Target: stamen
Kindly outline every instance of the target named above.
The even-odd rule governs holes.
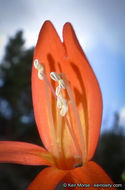
[[[53,79],[53,80],[58,82],[60,87],[60,88],[64,88],[65,90],[65,84],[63,80],[62,80],[60,75],[55,72],[51,72],[50,75],[51,79]]]
[[[34,62],[34,66],[38,71],[38,78],[41,80],[45,79],[44,78],[43,76],[44,72],[44,66],[43,65],[39,63],[38,59],[35,59]]]
[[[75,144],[76,149],[80,156],[81,153],[79,152],[81,152],[78,144],[77,145],[77,141],[76,136],[75,136],[71,126],[70,125],[70,124],[66,116],[65,114],[64,119],[68,128],[69,132],[70,133],[73,140],[74,146]],[[57,97],[53,88],[51,84],[47,78],[45,74],[44,76],[44,80],[46,80],[46,82],[48,85],[52,93],[56,100],[57,100]]]
[[[38,77],[41,81],[42,80],[44,79],[43,74],[43,72],[44,70],[42,66],[38,71]]]
[[[77,141],[76,136],[75,136],[71,126],[70,125],[70,124],[66,116],[64,116],[64,118],[70,133],[73,141],[76,149],[79,154],[81,154],[80,151],[81,153],[78,143],[77,145]]]
[[[80,139],[82,151],[82,159],[83,163],[85,163],[87,158],[86,155],[87,157],[87,152],[86,137],[84,133],[83,135],[83,131],[82,128],[81,123],[77,109],[74,98],[73,97],[71,89],[69,84],[68,83],[68,82],[64,73],[63,72],[62,76],[66,86],[67,91],[71,101],[72,106],[76,120],[79,132]]]
[[[52,113],[51,105],[49,95],[48,86],[46,80],[44,80],[45,82],[45,86],[47,99],[47,103],[48,115],[50,124],[50,128],[52,137],[52,139],[54,146],[54,153],[58,158],[59,154],[58,156],[58,151],[56,141],[55,129],[54,124]]]
[[[57,86],[56,90],[57,102],[57,106],[60,110],[60,114],[61,116],[65,116],[65,115],[68,111],[68,101],[64,98],[63,97],[61,91],[62,88],[66,89],[65,88],[65,84],[63,80],[61,79],[60,75],[55,72],[51,72],[50,75],[51,79],[53,79],[53,80],[58,82],[59,86]]]
[[[37,70],[39,63],[38,59],[35,59],[34,62],[34,66]]]
[[[65,117],[64,118],[64,119],[66,123],[72,138],[75,146],[78,153],[80,154],[80,149],[78,143],[77,145],[77,141],[76,137],[73,132],[72,127],[71,127],[69,122],[66,116],[66,114],[68,111],[68,103],[72,101],[69,101],[69,102],[64,98],[63,97],[61,92],[61,88],[64,88],[65,90],[65,83],[63,79],[62,79],[60,75],[55,72],[51,72],[50,75],[51,78],[59,83],[59,85],[56,89],[56,93],[57,105],[58,108],[62,110],[60,110],[60,115]],[[50,88],[52,89],[54,88],[50,86],[52,85],[51,84],[49,84]],[[54,96],[55,96],[55,92],[53,92],[53,90],[52,91]]]
[[[59,85],[56,89],[56,96],[59,96],[61,89]]]
[[[53,145],[54,151],[53,149],[54,153],[53,153],[56,157],[60,157],[59,156],[58,150],[56,142],[56,137],[54,123],[53,119],[51,106],[49,94],[48,83],[49,83],[44,72],[44,67],[43,65],[39,63],[38,59],[35,59],[34,62],[34,66],[38,71],[38,77],[41,81],[42,80],[44,79],[45,83],[45,88],[47,101],[47,105],[48,115],[50,126],[51,133]]]
[[[61,148],[62,144],[61,138],[62,132],[62,118],[59,113],[58,111],[57,116],[57,127],[58,125],[57,130],[57,141],[60,154],[61,152],[62,154],[61,150],[62,146]]]
[[[57,102],[57,106],[60,110],[62,106],[61,99],[62,96],[58,95]]]
[[[55,72],[51,72],[50,75],[51,79],[53,79],[55,81],[59,81],[61,79],[60,75]]]
[[[69,121],[67,119],[66,114],[68,111],[68,101],[64,98],[63,97],[61,91],[62,88],[65,89],[65,85],[64,80],[62,80],[60,75],[54,72],[51,72],[50,75],[51,78],[59,83],[59,85],[56,89],[56,94],[51,84],[46,76],[44,72],[44,67],[43,65],[39,63],[38,59],[35,59],[34,62],[34,66],[38,71],[38,76],[40,80],[43,80],[43,78],[45,82],[46,96],[48,101],[47,102],[47,106],[49,118],[51,130],[52,139],[53,143],[54,151],[54,156],[55,154],[57,158],[59,155],[59,153],[57,148],[56,139],[55,131],[53,118],[51,110],[48,87],[49,87],[53,95],[57,101],[57,106],[60,110],[60,115],[63,116],[68,128],[72,138],[77,151],[80,154],[79,144],[78,146],[77,141],[71,126],[70,125]],[[60,128],[57,134],[58,134],[61,132],[61,127],[60,129],[61,121],[60,119],[59,129]],[[59,135],[60,137],[61,139],[61,136]]]
[[[60,108],[60,114],[61,116],[65,116],[65,115],[68,111],[68,103],[66,99],[61,96],[63,95],[59,95],[57,98],[57,107]]]

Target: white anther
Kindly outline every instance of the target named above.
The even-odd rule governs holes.
[[[61,94],[57,96],[57,106],[60,110],[61,108],[63,103],[63,99],[64,99],[62,95],[63,94]]]
[[[35,58],[34,62],[34,66],[37,70],[41,70],[42,67],[43,69],[43,65],[41,64],[40,63],[37,58],[36,60]]]
[[[57,106],[60,110],[60,114],[61,116],[65,116],[65,115],[68,111],[68,103],[66,99],[64,98],[63,97],[61,93],[57,98]]]
[[[44,68],[42,66],[38,71],[38,77],[41,81],[42,80],[44,79],[43,75],[44,71]]]
[[[51,72],[50,75],[51,79],[53,79],[55,81],[59,81],[61,79],[60,75],[55,72]]]
[[[57,106],[60,110],[60,114],[61,116],[65,116],[66,112],[67,114],[68,108],[68,101],[64,98],[63,97],[61,91],[62,88],[66,89],[65,88],[65,84],[63,80],[60,75],[55,72],[51,72],[50,75],[51,79],[53,79],[53,80],[58,82],[58,86],[56,88],[57,104]]]
[[[59,96],[57,99],[57,106],[60,110],[62,106],[62,101],[61,103]]]
[[[38,59],[35,59],[34,62],[34,66],[38,71],[38,78],[41,80],[45,79],[44,78],[43,76],[44,72],[44,66],[43,65],[39,63]]]
[[[61,116],[65,116],[65,115],[68,111],[68,104],[66,99],[63,99],[63,103],[61,108],[60,113]]]
[[[63,80],[61,79],[57,82],[59,82],[59,85],[60,87],[65,89],[65,84]]]
[[[38,59],[35,59],[34,62],[34,66],[37,70],[39,63]]]
[[[51,79],[53,79],[53,80],[58,82],[60,87],[61,88],[65,88],[65,84],[63,80],[64,79],[61,79],[60,75],[55,72],[51,72],[50,75]]]
[[[61,91],[61,87],[59,86],[58,86],[56,88],[56,96],[60,96],[59,95]]]

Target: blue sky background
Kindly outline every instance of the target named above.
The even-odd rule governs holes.
[[[35,46],[40,29],[45,20],[51,20],[60,36],[62,39],[62,28],[65,22],[71,22],[74,28],[81,45],[83,48],[96,74],[100,84],[102,92],[103,98],[104,109],[103,116],[103,121],[107,119],[107,128],[109,128],[113,120],[114,112],[118,111],[120,114],[120,124],[125,128],[125,1],[123,0],[81,0],[22,0],[3,0],[5,1],[0,0],[0,61],[4,53],[4,49],[10,36],[14,36],[16,32],[21,29],[24,31],[24,35],[26,42],[26,47]],[[106,129],[106,125],[102,125],[102,130]]]

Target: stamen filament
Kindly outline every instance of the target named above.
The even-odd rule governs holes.
[[[50,100],[48,86],[48,80],[45,75],[44,73],[43,78],[44,76],[45,86],[47,100],[47,104],[48,114],[50,125],[49,124],[50,127],[52,139],[54,150],[54,154],[56,157],[60,157],[59,156],[56,140],[56,136],[55,131],[53,118],[51,109],[51,105]],[[49,86],[50,88],[50,85]]]
[[[71,127],[67,118],[65,114],[64,118],[69,131],[73,140],[73,142],[75,146],[78,153],[80,153],[81,152],[78,144],[77,145],[77,141],[72,129],[72,127]],[[52,93],[56,100],[57,100],[57,97],[53,88],[51,84],[45,74],[43,74],[44,78],[45,81],[46,79],[46,82],[48,85]]]
[[[58,113],[57,120],[57,135],[56,133],[57,138],[57,142],[59,146],[58,145],[59,149],[59,152],[61,152],[61,141],[62,127],[62,118],[59,113],[59,110],[58,112],[57,115]]]
[[[68,120],[66,116],[64,116],[64,118],[70,133],[74,143],[76,149],[79,154],[81,154],[80,151],[81,153],[78,143],[77,145],[77,140],[70,125]]]
[[[51,84],[45,74],[43,74],[44,79],[46,82],[46,83],[49,87],[52,93],[56,100],[57,100],[57,97],[53,88]]]
[[[85,141],[86,137],[84,133],[83,135],[83,131],[82,128],[81,123],[77,109],[74,98],[72,94],[72,92],[69,84],[68,83],[68,82],[64,73],[63,72],[62,77],[65,83],[68,94],[71,101],[72,106],[76,120],[78,127],[80,139],[82,151],[82,160],[83,164],[86,163],[87,157],[87,152],[86,139]]]

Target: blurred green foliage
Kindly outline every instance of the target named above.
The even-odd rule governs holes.
[[[0,139],[3,140],[25,140],[29,142],[32,141],[33,136],[35,140],[35,136],[37,142],[37,136],[39,140],[39,138],[34,126],[35,125],[33,113],[31,93],[31,73],[33,54],[33,48],[27,49],[25,49],[23,35],[22,31],[20,31],[16,33],[16,35],[12,38],[10,38],[5,50],[5,54],[1,64],[0,67],[0,79],[1,83],[0,88],[0,132],[1,136]]]
[[[42,145],[35,123],[34,119],[32,103],[31,92],[31,73],[33,54],[33,48],[25,49],[25,42],[23,38],[23,32],[19,30],[14,37],[10,38],[6,47],[4,57],[0,65],[0,140],[13,140],[29,142],[36,144]],[[119,118],[117,113],[115,119],[113,126],[112,131],[103,133],[100,138],[96,153],[93,159],[103,167],[111,177],[115,183],[124,183],[125,159],[125,153],[124,149],[125,145],[125,137],[122,132],[118,124]],[[13,164],[0,164],[0,189],[5,190],[11,190],[9,189],[18,190],[24,190],[39,172],[44,167],[24,166]]]

